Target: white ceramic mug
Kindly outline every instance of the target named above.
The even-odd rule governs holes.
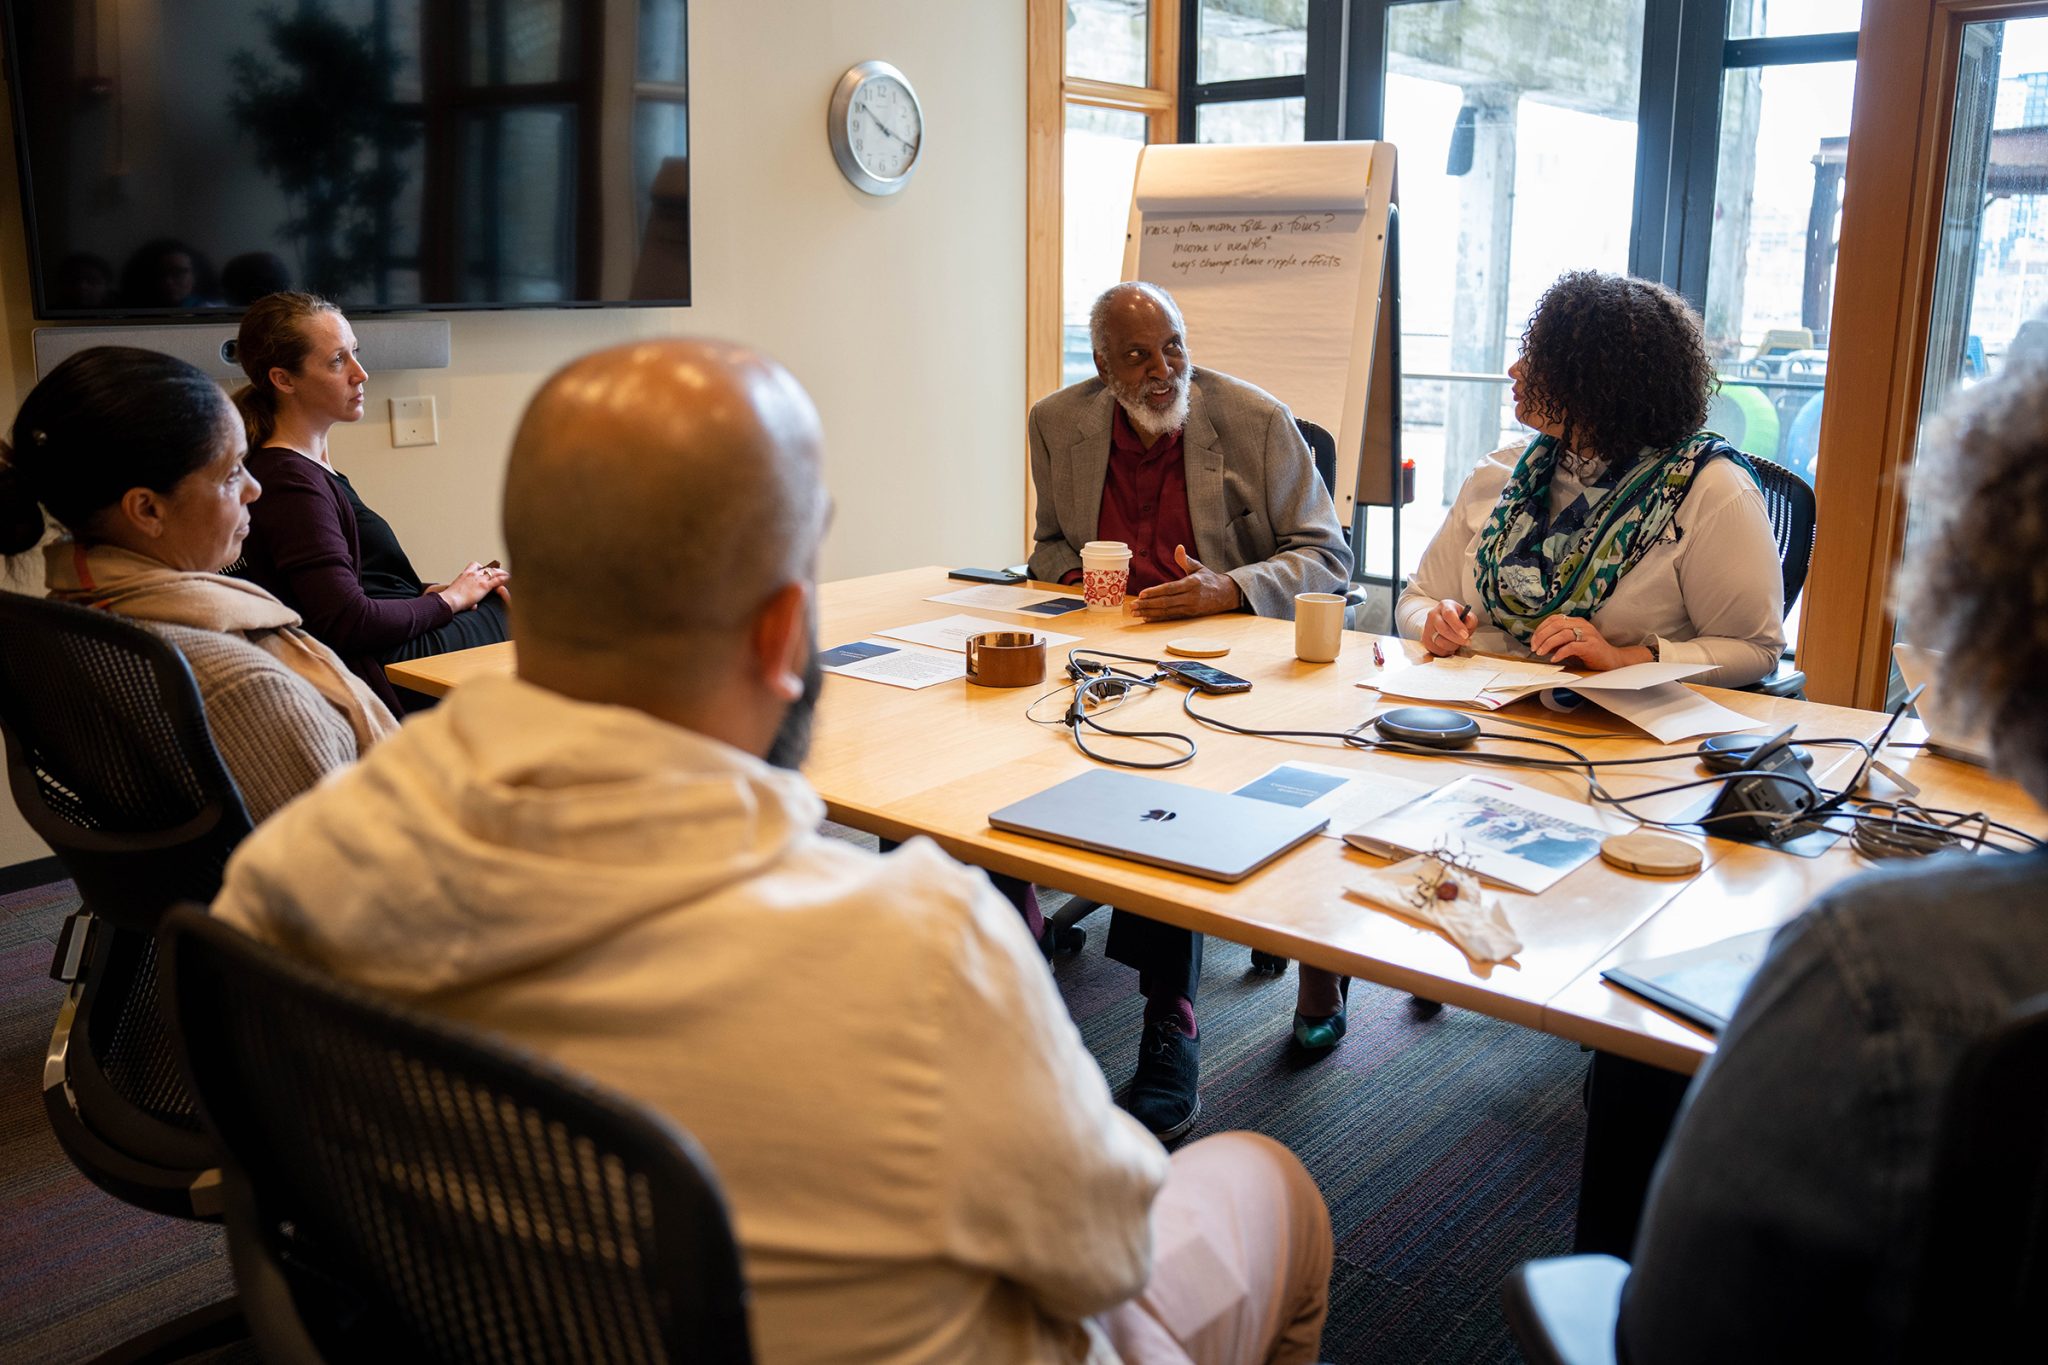
[[[1111,611],[1120,609],[1127,591],[1131,553],[1126,543],[1113,541],[1090,541],[1082,548],[1083,596],[1090,611]]]
[[[1333,593],[1298,593],[1295,598],[1295,649],[1298,660],[1313,663],[1329,663],[1337,658],[1341,648],[1346,599]]]

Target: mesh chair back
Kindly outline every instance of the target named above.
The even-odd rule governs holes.
[[[1813,490],[1796,472],[1756,455],[1747,457],[1756,471],[1781,561],[1785,608],[1789,610],[1801,591],[1809,570],[1816,533],[1816,498]]]
[[[198,690],[178,650],[147,630],[110,614],[0,591],[0,729],[4,729],[10,787],[27,822],[59,855],[90,912],[121,927],[152,933],[163,910],[181,900],[211,900],[228,854],[251,827],[238,792],[212,744]]]
[[[2039,1358],[2039,1308],[2048,1301],[2048,995],[2023,1003],[1999,1030],[1979,1041],[1965,1057],[1950,1087],[1927,1196],[1929,1219],[1904,1360],[1963,1362]]]
[[[659,1118],[537,1060],[328,979],[188,907],[165,922],[165,948],[173,1017],[192,1089],[226,1156],[231,1241],[258,1235],[292,1287],[297,1314],[331,1357],[446,1361],[748,1361],[743,1282],[723,1200],[708,1164],[689,1137]],[[344,1301],[354,1322],[341,1345],[332,1321]],[[261,1343],[267,1330],[251,1304],[251,1326]],[[241,1225],[242,1190],[255,1216]]]
[[[179,900],[210,900],[218,889],[226,857],[251,827],[242,801],[211,740],[197,688],[182,656],[164,639],[116,615],[0,591],[0,722],[12,795],[28,823],[56,852],[97,924],[89,970],[82,978],[65,1081],[80,1117],[95,1133],[137,1158],[172,1169],[210,1165],[158,1006],[155,928],[162,914]],[[75,1144],[66,1144],[95,1180],[109,1180]]]
[[[1296,425],[1311,451],[1317,472],[1334,502],[1335,495],[1334,484],[1336,476],[1336,443],[1333,434],[1310,420],[1296,418]]]

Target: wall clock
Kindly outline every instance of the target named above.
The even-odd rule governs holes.
[[[828,110],[828,134],[835,161],[846,178],[859,189],[874,195],[896,194],[906,186],[919,160],[924,132],[922,110],[914,90],[899,70],[882,61],[865,61],[848,69],[836,86]]]

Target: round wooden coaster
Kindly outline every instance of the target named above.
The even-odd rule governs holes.
[[[1646,830],[1610,836],[1603,841],[1600,850],[1602,859],[1625,870],[1653,876],[1685,876],[1697,872],[1703,864],[1703,852],[1699,846],[1682,838]]]
[[[1166,652],[1173,655],[1195,658],[1209,658],[1226,656],[1230,651],[1230,646],[1222,641],[1200,637],[1186,637],[1170,641],[1165,646]]]

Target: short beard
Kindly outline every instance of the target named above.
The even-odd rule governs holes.
[[[1108,386],[1135,430],[1150,443],[1181,429],[1186,422],[1191,400],[1191,385],[1189,372],[1184,370],[1174,380],[1175,401],[1171,407],[1163,412],[1152,409],[1145,401],[1145,384],[1126,385],[1114,380],[1108,381]]]
[[[791,770],[798,769],[808,754],[812,736],[815,709],[822,687],[823,670],[817,646],[816,622],[814,614],[809,627],[809,652],[800,696],[788,707],[764,756],[766,762],[774,766]]]

